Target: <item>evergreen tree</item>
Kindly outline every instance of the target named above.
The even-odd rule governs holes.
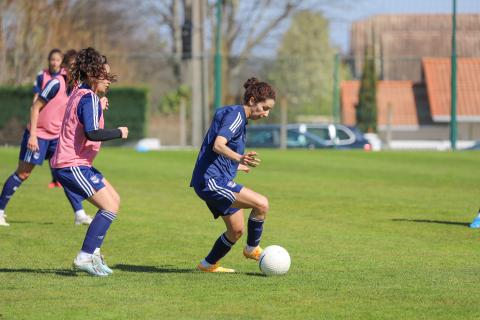
[[[359,93],[359,101],[356,107],[356,122],[358,127],[364,132],[376,132],[377,128],[377,106],[376,102],[377,80],[377,76],[375,66],[374,56],[367,51],[365,55],[360,88]]]

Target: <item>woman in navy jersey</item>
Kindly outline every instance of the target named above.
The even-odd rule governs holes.
[[[268,83],[259,81],[255,78],[249,78],[244,85],[245,90],[243,104],[222,107],[216,111],[214,118],[201,147],[193,173],[190,185],[205,203],[215,218],[221,217],[226,225],[226,231],[217,239],[208,255],[198,264],[197,269],[204,272],[235,272],[235,270],[219,266],[219,260],[226,255],[243,234],[244,230],[244,216],[243,209],[251,209],[248,221],[247,245],[244,247],[243,254],[248,259],[258,260],[262,250],[259,245],[263,229],[263,224],[269,209],[268,199],[264,196],[233,181],[237,171],[249,172],[251,167],[256,167],[261,163],[255,151],[244,152],[247,120],[256,120],[268,117],[269,113],[274,107],[276,95],[274,90]]]

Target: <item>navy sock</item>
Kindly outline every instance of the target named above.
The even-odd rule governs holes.
[[[250,217],[248,220],[248,227],[247,244],[248,246],[255,247],[259,245],[262,236],[264,220],[261,220]]]
[[[2,192],[0,195],[0,210],[4,210],[13,194],[14,194],[17,188],[22,184],[23,180],[21,180],[19,176],[15,173],[14,173],[5,181]]]
[[[108,229],[115,218],[115,214],[105,210],[99,210],[90,224],[85,237],[81,250],[92,255],[96,248],[100,248],[102,244]]]
[[[228,240],[224,233],[217,239],[212,249],[205,259],[208,263],[212,264],[212,265],[216,263],[228,253],[233,245],[235,244]]]

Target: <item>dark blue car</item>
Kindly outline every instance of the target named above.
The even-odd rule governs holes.
[[[313,149],[317,148],[348,149],[357,148],[366,150],[370,150],[371,146],[358,129],[338,124],[291,124],[287,126],[287,148],[308,148]],[[264,148],[280,148],[280,125],[256,125],[248,128],[246,142],[247,147]]]

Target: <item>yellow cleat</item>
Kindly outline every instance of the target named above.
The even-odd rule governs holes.
[[[220,273],[233,273],[236,271],[233,269],[225,268],[220,266],[217,264],[211,266],[211,267],[208,268],[204,267],[201,263],[197,265],[197,270],[199,270],[203,272]]]
[[[250,252],[249,253],[246,249],[246,246],[243,250],[243,255],[248,259],[252,259],[258,261],[263,250],[260,246],[258,246]]]

